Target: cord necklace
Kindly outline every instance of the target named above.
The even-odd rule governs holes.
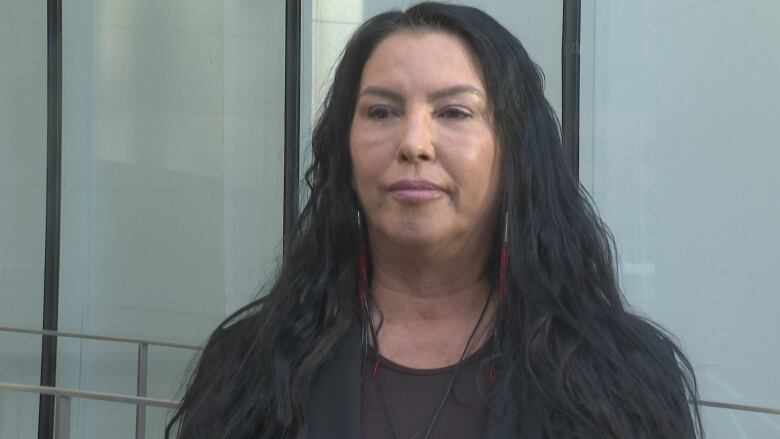
[[[429,439],[452,391],[455,382],[469,348],[486,313],[492,296],[489,294],[477,321],[469,336],[443,395],[436,407],[431,419],[426,428],[425,433],[422,439]],[[380,354],[378,340],[378,335],[384,321],[384,317],[380,307],[377,305],[380,315],[380,323],[375,327],[371,307],[368,299],[365,304],[364,310],[368,315],[365,320],[367,319],[371,337],[374,341],[375,347],[376,359],[373,369],[373,375],[377,377],[377,382],[382,393],[381,402],[391,428],[392,435],[394,439],[400,439],[393,420],[392,411],[390,405],[389,395],[385,387],[381,377],[378,376],[378,363]],[[419,432],[410,438],[415,439],[419,434]],[[366,345],[368,340],[366,335]],[[369,294],[367,298],[371,298]]]

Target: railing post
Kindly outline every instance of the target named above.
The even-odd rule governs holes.
[[[55,401],[55,424],[54,439],[70,439],[71,398],[67,396],[56,396]]]
[[[147,383],[148,361],[148,344],[139,342],[138,347],[137,387],[137,396],[142,397],[147,397]],[[143,404],[136,404],[136,439],[145,439],[146,406]]]

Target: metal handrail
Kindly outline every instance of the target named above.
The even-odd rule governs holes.
[[[174,401],[143,397],[88,391],[57,387],[26,385],[14,383],[0,382],[0,390],[4,390],[31,393],[51,395],[55,397],[55,408],[54,439],[70,439],[71,398],[79,398],[108,401],[122,403],[133,404],[137,407],[155,406],[167,408],[175,408],[179,406],[179,401]],[[141,430],[141,438],[145,434],[145,430]],[[136,437],[139,431],[137,425]]]
[[[756,406],[736,404],[727,403],[711,401],[699,400],[695,400],[696,404],[700,406],[706,406],[711,407],[738,410],[742,411],[763,413],[768,414],[780,415],[780,409]]]
[[[154,406],[168,408],[177,408],[180,402],[173,400],[168,400],[119,394],[89,391],[68,388],[44,386],[28,385],[6,382],[0,382],[0,390],[16,391],[30,393],[44,394],[59,397],[66,397],[91,399],[138,405]]]
[[[99,340],[105,341],[120,342],[136,344],[145,344],[151,346],[157,346],[197,350],[202,350],[203,346],[199,345],[147,339],[125,337],[109,336],[93,334],[79,333],[36,329],[16,327],[0,326],[0,332],[7,332],[22,333],[63,337]]]
[[[160,405],[151,401],[166,401],[147,398],[148,352],[149,346],[155,346],[195,350],[200,351],[204,346],[181,343],[147,339],[99,335],[15,327],[0,326],[0,332],[8,332],[57,337],[64,337],[136,344],[138,348],[137,361],[137,386],[135,400],[116,401],[136,404],[136,428],[135,439],[145,439],[146,417],[146,405]],[[62,409],[55,412],[60,430],[69,429],[70,408],[69,403],[71,397],[85,397],[97,399],[107,399],[99,395],[107,395],[116,399],[117,395],[52,387],[38,386],[41,391],[37,393],[54,395]],[[66,391],[71,393],[70,395],[49,393],[54,391],[59,392]],[[5,385],[22,386],[17,384],[6,383]],[[78,395],[72,392],[84,392]],[[69,436],[57,436],[66,439]],[[28,390],[34,388],[27,386]],[[21,390],[17,386],[16,390]]]

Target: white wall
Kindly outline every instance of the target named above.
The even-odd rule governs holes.
[[[0,4],[0,325],[40,328],[42,321],[44,257],[46,163],[46,13],[45,2],[30,2],[26,0],[2,0]],[[41,336],[0,332],[0,381],[38,385],[40,377]],[[0,391],[0,439],[33,438],[37,433],[38,395]]]
[[[780,186],[780,87],[776,86],[780,73],[780,3],[773,0],[699,2],[691,0],[671,2],[583,1],[581,175],[620,244],[624,285],[630,303],[677,334],[697,368],[703,399],[780,408],[780,383],[774,378],[780,368],[780,351],[777,347],[780,271],[776,252],[780,244],[780,204],[775,190]],[[780,438],[780,416],[705,408],[709,438]]]

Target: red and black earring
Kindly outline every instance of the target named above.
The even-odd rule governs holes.
[[[359,237],[359,245],[356,272],[356,284],[361,317],[361,358],[360,381],[363,382],[364,378],[365,363],[367,359],[368,349],[368,338],[369,340],[368,329],[369,323],[367,320],[368,315],[367,310],[367,296],[366,298],[367,283],[366,250],[360,211],[357,209],[357,222]]]
[[[357,212],[357,219],[360,238],[360,244],[358,252],[357,267],[357,279],[358,301],[360,307],[362,328],[361,335],[361,347],[362,353],[360,379],[362,384],[364,378],[365,364],[367,360],[369,341],[373,340],[377,356],[372,369],[372,375],[377,376],[379,367],[378,354],[379,349],[377,336],[378,330],[374,325],[368,289],[367,251],[364,227],[359,209]]]
[[[367,259],[365,241],[363,230],[360,212],[358,209],[357,214],[357,219],[360,236],[360,242],[357,266],[357,283],[359,299],[361,310],[366,306],[367,302],[366,292],[367,290]]]
[[[506,273],[508,268],[509,258],[509,237],[508,233],[509,229],[509,216],[508,211],[505,214],[503,236],[500,255],[499,278],[499,282],[498,286],[499,292],[499,301],[502,302],[506,295]]]
[[[506,280],[509,261],[509,214],[506,210],[504,217],[503,237],[500,250],[498,281],[498,292],[499,296],[498,309],[500,313],[505,309],[502,305],[506,298]],[[500,352],[500,343],[498,331],[498,322],[495,323],[493,339],[494,347],[494,353],[497,354]],[[496,374],[495,365],[491,365],[488,374],[488,379],[491,384],[496,381]]]

